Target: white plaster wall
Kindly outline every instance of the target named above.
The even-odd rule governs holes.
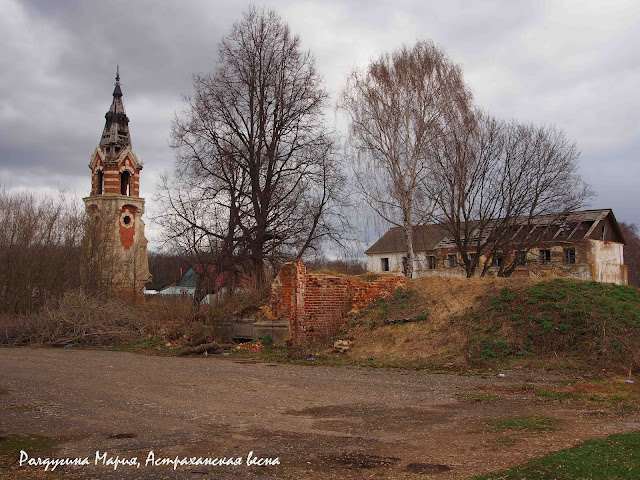
[[[535,278],[542,278],[550,276],[556,276],[586,280],[593,280],[605,283],[628,284],[627,270],[623,258],[623,244],[615,242],[604,242],[597,240],[588,240],[589,245],[576,245],[576,264],[570,265],[564,265],[562,259],[564,246],[543,247],[550,249],[552,253],[551,264],[541,266],[538,262],[540,248],[533,248],[527,256],[528,264],[526,268],[518,267],[519,276],[527,276]],[[402,276],[402,253],[387,253],[385,254],[375,254],[367,256],[367,271],[377,273],[389,273]],[[414,264],[414,278],[435,276],[446,277],[462,277],[466,276],[464,268],[460,266],[454,269],[442,268],[442,258],[435,259],[438,263],[435,270],[427,270],[426,253],[417,253]],[[390,272],[382,272],[381,265],[381,258],[389,258]],[[487,272],[488,277],[496,273],[493,268]],[[480,267],[476,272],[477,277],[480,272]],[[481,259],[481,265],[484,261],[484,255]]]
[[[367,271],[374,273],[384,273],[398,275],[403,275],[402,270],[402,258],[404,255],[400,253],[386,253],[382,254],[377,254],[367,255]],[[389,272],[383,272],[382,270],[382,258],[389,258]]]
[[[414,266],[414,277],[417,278],[425,276],[429,276],[430,272],[434,272],[427,269],[427,257],[425,253],[416,253],[415,257]]]
[[[467,277],[464,268],[460,265],[455,268],[443,268],[445,260],[441,258],[436,257],[436,269],[428,269],[427,258],[427,253],[417,253],[416,258],[414,276],[416,278],[439,276],[440,277]],[[460,257],[457,258],[460,262]]]
[[[383,254],[377,254],[367,255],[367,271],[374,273],[387,273],[397,275],[403,275],[402,270],[402,257],[406,256],[401,253],[387,253]],[[437,276],[444,277],[462,277],[466,276],[464,269],[460,266],[454,269],[442,269],[442,265],[439,264],[436,270],[429,270],[427,267],[427,255],[424,253],[416,253],[414,260],[414,278]],[[387,272],[383,272],[381,262],[382,258],[389,258],[389,266],[390,270]],[[443,259],[437,259],[438,262],[442,263]]]
[[[614,283],[624,285],[628,284],[627,270],[624,264],[623,243],[605,241],[605,242],[591,240],[591,249],[594,257],[595,265],[595,280],[604,283]]]

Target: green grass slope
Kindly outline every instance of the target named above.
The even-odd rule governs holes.
[[[521,466],[486,476],[476,477],[472,480],[509,480],[578,479],[605,480],[618,479],[640,479],[640,431],[628,434],[616,434],[604,439],[590,440],[574,448],[563,450],[541,458],[533,460]]]
[[[355,340],[352,355],[385,357],[439,363],[450,362],[462,366],[483,367],[513,363],[539,363],[549,359],[568,365],[610,368],[620,371],[628,371],[640,367],[640,291],[634,287],[559,279],[535,283],[527,279],[423,279],[410,282],[406,288],[385,300],[381,300],[351,317],[346,336]]]

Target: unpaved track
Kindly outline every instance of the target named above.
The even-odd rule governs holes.
[[[96,466],[68,468],[64,471],[80,478],[361,478],[464,478],[517,464],[552,450],[569,447],[586,439],[640,428],[637,417],[619,417],[606,413],[545,402],[529,394],[502,395],[497,403],[460,403],[454,394],[497,383],[554,382],[562,379],[507,371],[506,378],[457,375],[387,369],[280,365],[220,357],[179,358],[138,355],[131,353],[87,350],[0,348],[0,435],[35,434],[64,439],[52,452],[31,454],[59,458],[89,457],[93,464],[96,450],[128,458],[136,456],[143,462],[141,468]],[[278,457],[281,464],[275,467],[177,467],[145,467],[143,463],[151,449],[157,457],[245,457],[251,450],[259,457]],[[548,415],[564,418],[556,432],[506,434],[486,431],[486,419],[521,415]],[[17,468],[13,458],[0,467],[1,478],[58,478],[35,468]],[[134,438],[108,438],[121,433]]]

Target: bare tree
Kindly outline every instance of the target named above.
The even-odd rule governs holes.
[[[524,125],[513,122],[509,125],[506,150],[501,179],[501,203],[500,220],[496,224],[491,240],[489,256],[482,271],[487,272],[489,260],[499,253],[504,261],[499,262],[498,276],[510,276],[518,264],[517,251],[527,254],[532,247],[550,239],[551,232],[556,233],[560,219],[569,212],[582,209],[593,195],[591,188],[583,181],[578,172],[579,151],[575,142],[568,139],[563,131],[551,126]]]
[[[624,249],[624,257],[628,270],[629,284],[640,287],[640,237],[638,234],[638,229],[636,225],[623,222],[620,222],[620,226],[626,242]]]
[[[116,284],[116,278],[119,265],[115,253],[115,238],[112,232],[112,227],[99,212],[97,208],[93,207],[88,210],[84,230],[81,253],[82,257],[80,273],[82,286],[85,291],[95,296],[113,291]]]
[[[193,163],[187,162],[184,170],[176,169],[174,176],[170,179],[165,175],[161,178],[160,199],[164,212],[156,221],[162,225],[166,242],[174,253],[188,265],[198,269],[198,282],[194,299],[194,308],[198,308],[201,301],[207,293],[217,293],[214,273],[224,271],[232,277],[229,281],[248,273],[246,249],[239,237],[239,227],[235,218],[237,210],[226,201],[224,193],[211,186],[212,179],[199,171]]]
[[[521,260],[517,252],[527,253],[532,247],[545,240],[563,214],[583,207],[593,193],[577,173],[579,153],[575,144],[566,138],[565,133],[552,126],[536,126],[502,122],[484,113],[478,113],[476,124],[453,132],[439,143],[434,162],[433,175],[425,180],[426,195],[437,206],[435,218],[443,225],[461,254],[468,277],[473,275],[480,265],[482,276],[493,266],[498,266],[498,276],[510,276]],[[484,263],[479,265],[481,255],[485,257]]]
[[[0,187],[0,273],[0,312],[20,314],[38,311],[47,301],[60,299],[67,290],[77,288],[80,284],[80,269],[78,261],[84,216],[79,206],[62,193],[57,197],[43,195],[38,197],[30,193],[12,192]]]
[[[411,49],[404,47],[392,53],[383,55],[372,63],[365,72],[353,71],[341,96],[341,105],[350,118],[350,139],[354,154],[355,177],[366,202],[385,220],[403,228],[407,247],[405,275],[412,278],[415,258],[413,235],[413,226],[423,219],[415,205],[423,201],[419,184],[422,178],[429,175],[430,156],[434,143],[460,124],[468,121],[471,95],[463,81],[460,68],[449,59],[445,52],[428,41],[419,42]]]
[[[274,11],[251,8],[220,43],[218,66],[213,73],[194,76],[195,96],[185,98],[185,110],[173,121],[172,144],[178,154],[173,178],[166,178],[160,188],[160,196],[168,210],[161,223],[167,226],[169,238],[194,251],[210,253],[227,265],[242,265],[260,285],[266,280],[266,264],[275,265],[284,258],[300,256],[336,233],[336,219],[340,219],[339,199],[344,179],[335,156],[333,140],[325,127],[324,112],[328,98],[310,53],[302,51],[299,39]]]
[[[185,261],[183,257],[174,251],[165,251],[159,252],[149,251],[149,270],[152,275],[152,284],[154,289],[159,289],[172,283],[176,283],[191,265]]]
[[[425,196],[434,207],[432,213],[431,220],[441,224],[450,237],[452,245],[459,250],[468,277],[473,276],[480,261],[480,253],[486,249],[491,240],[491,234],[501,210],[500,163],[504,156],[505,125],[494,118],[481,112],[476,112],[475,121],[460,125],[441,138],[433,152],[430,175],[421,179],[421,185],[425,192]]]

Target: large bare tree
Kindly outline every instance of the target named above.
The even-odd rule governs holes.
[[[490,116],[478,111],[475,115],[475,121],[460,125],[456,128],[452,129],[436,143],[433,153],[430,174],[420,179],[426,197],[433,206],[430,220],[441,225],[449,235],[452,243],[460,253],[467,277],[473,276],[481,257],[475,253],[485,251],[490,241],[490,234],[499,215],[502,201],[500,179],[500,162],[504,155],[505,131],[505,124]]]
[[[424,180],[426,195],[437,207],[434,211],[435,220],[443,225],[462,256],[467,276],[473,276],[478,266],[483,276],[491,266],[498,266],[498,276],[510,276],[521,260],[514,252],[527,252],[546,237],[561,215],[583,207],[592,194],[591,190],[578,175],[579,152],[575,143],[569,140],[562,131],[552,126],[540,126],[500,121],[485,113],[478,112],[475,122],[442,138],[434,155],[432,175]],[[481,255],[485,257],[484,263],[479,265]]]
[[[174,174],[163,181],[159,194],[168,210],[162,221],[170,238],[186,249],[216,256],[223,269],[240,267],[261,285],[265,280],[265,265],[274,265],[286,258],[299,257],[337,232],[335,220],[340,219],[339,198],[343,192],[344,177],[334,154],[334,143],[325,126],[325,112],[328,98],[311,54],[302,50],[299,39],[274,11],[251,7],[220,44],[218,66],[212,73],[194,76],[194,96],[185,98],[185,109],[173,122],[172,143],[178,153]]]
[[[502,259],[498,264],[498,276],[510,276],[520,261],[515,252],[522,252],[526,256],[531,248],[550,238],[550,232],[556,232],[562,217],[569,212],[584,208],[593,194],[592,188],[582,180],[578,170],[580,153],[575,142],[567,138],[563,131],[554,126],[538,126],[513,122],[508,126],[504,159],[501,164],[500,187],[501,197],[499,219],[495,224],[492,234],[487,259],[483,268],[483,275],[487,271],[495,256],[500,255]]]
[[[341,105],[349,116],[350,145],[353,153],[355,178],[366,201],[380,216],[392,224],[402,227],[407,245],[407,255],[404,267],[405,275],[412,278],[415,260],[413,226],[422,221],[421,209],[415,208],[418,203],[424,204],[420,187],[420,180],[429,174],[430,158],[434,143],[460,124],[469,122],[471,94],[463,82],[461,69],[449,59],[445,52],[429,41],[420,41],[412,48],[405,47],[383,55],[371,63],[365,72],[353,71],[341,96]]]

